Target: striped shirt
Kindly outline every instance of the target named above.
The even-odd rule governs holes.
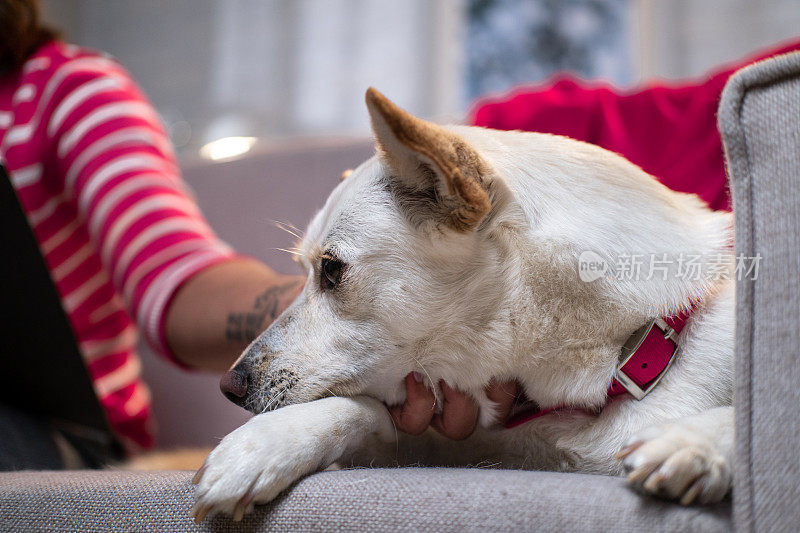
[[[139,331],[156,351],[174,360],[164,337],[165,312],[178,287],[202,269],[233,257],[231,249],[217,238],[200,213],[180,176],[173,151],[156,112],[123,68],[109,57],[57,41],[44,46],[19,69],[0,79],[0,156],[34,233],[76,337],[97,395],[112,427],[127,445],[152,446],[153,438],[149,391],[140,378],[140,363],[136,353]]]

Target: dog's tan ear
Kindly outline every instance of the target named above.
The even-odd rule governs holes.
[[[415,117],[397,106],[374,88],[369,88],[366,93],[366,101],[378,147],[384,160],[397,174],[403,194],[417,197],[410,202],[419,208],[422,197],[437,204],[426,211],[428,215],[443,219],[438,221],[459,231],[467,231],[475,228],[491,209],[491,205],[484,178],[488,172],[488,167],[475,150],[456,134],[444,128]]]

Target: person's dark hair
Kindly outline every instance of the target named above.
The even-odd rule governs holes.
[[[48,42],[58,38],[58,31],[41,24],[40,15],[40,8],[38,0],[0,0],[0,73],[12,71],[21,66],[39,47]]]

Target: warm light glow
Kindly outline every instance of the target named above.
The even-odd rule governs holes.
[[[218,139],[208,143],[201,147],[199,152],[202,157],[215,161],[226,160],[238,157],[246,153],[252,148],[256,141],[255,137],[232,136]]]

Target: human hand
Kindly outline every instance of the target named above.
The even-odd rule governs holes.
[[[412,435],[420,435],[429,425],[445,436],[454,440],[462,440],[470,436],[476,427],[479,409],[475,400],[465,393],[451,387],[445,381],[440,381],[440,387],[444,396],[441,413],[435,413],[435,398],[433,392],[425,386],[421,374],[413,372],[405,377],[406,400],[403,404],[389,407],[390,414],[397,428]],[[506,420],[519,393],[519,384],[513,381],[500,382],[492,379],[485,390],[488,398],[496,404],[498,413],[497,420],[501,423]]]

